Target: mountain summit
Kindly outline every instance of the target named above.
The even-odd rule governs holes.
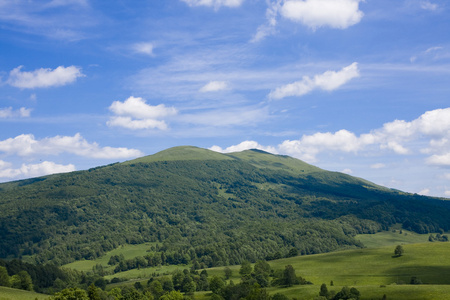
[[[184,146],[169,149],[152,155],[121,163],[76,172],[47,176],[0,184],[0,257],[7,258],[26,256],[38,263],[50,261],[59,265],[81,259],[93,259],[123,244],[155,243],[156,251],[165,257],[169,264],[197,262],[209,266],[236,264],[244,260],[268,259],[288,256],[296,253],[303,254],[319,253],[339,249],[364,246],[353,238],[357,233],[374,233],[400,222],[404,228],[423,233],[450,229],[450,206],[446,200],[398,192],[342,173],[326,171],[291,157],[271,154],[260,150],[250,150],[234,153],[223,154],[200,148]]]

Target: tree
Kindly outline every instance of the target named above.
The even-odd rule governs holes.
[[[163,287],[160,281],[159,280],[155,280],[151,282],[149,286],[150,291],[153,295],[155,299],[156,299],[160,298],[163,294],[164,292]]]
[[[160,297],[160,300],[183,300],[184,298],[181,292],[177,291],[172,291],[168,293],[167,293]]]
[[[240,267],[239,273],[241,276],[242,277],[250,276],[252,271],[251,263],[248,261],[243,261],[241,264],[241,269]]]
[[[209,286],[211,291],[215,294],[219,294],[221,290],[222,290],[225,285],[222,279],[218,276],[214,276],[210,279]]]
[[[228,280],[232,275],[232,271],[229,267],[225,267],[224,271],[225,275],[225,279]]]
[[[289,287],[295,284],[297,284],[297,276],[296,278],[294,267],[293,269],[292,265],[289,265],[285,266],[285,269],[283,273],[282,283],[287,286]]]
[[[325,283],[323,283],[320,288],[319,296],[327,297],[329,296],[329,292],[327,287]]]
[[[9,276],[6,268],[2,266],[0,266],[0,286],[4,286],[9,287],[10,285],[10,276]]]
[[[346,286],[342,288],[341,291],[336,294],[333,298],[333,300],[343,300],[354,299],[358,300],[360,297],[360,293],[356,288],[352,287],[353,288],[349,288]]]
[[[394,251],[395,256],[397,256],[398,257],[403,255],[404,251],[403,247],[401,245],[397,245]]]
[[[289,298],[283,294],[279,293],[277,293],[272,296],[272,300],[289,300]]]
[[[77,288],[72,288],[68,289],[65,289],[60,292],[55,294],[55,296],[51,299],[56,300],[89,300],[89,298],[87,294],[84,290]]]
[[[24,271],[21,271],[11,277],[11,285],[13,288],[31,291],[33,288],[32,280],[28,272]]]
[[[92,283],[88,288],[88,296],[90,300],[101,300],[102,298],[100,296],[100,291],[101,289],[97,287]]]

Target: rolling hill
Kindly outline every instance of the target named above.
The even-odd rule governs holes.
[[[244,260],[272,259],[301,254],[321,253],[341,249],[362,247],[361,243],[353,237],[360,233],[375,233],[399,222],[406,229],[421,233],[450,229],[450,204],[447,200],[398,192],[345,174],[323,170],[291,157],[270,154],[259,150],[249,150],[237,153],[223,154],[200,148],[186,146],[172,148],[150,156],[82,171],[41,177],[0,184],[0,258],[22,257],[36,263],[52,262],[59,265],[82,259],[94,259],[123,244],[140,244],[151,241],[148,262],[169,264],[194,263],[209,267],[239,263]]]

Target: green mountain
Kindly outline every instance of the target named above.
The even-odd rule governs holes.
[[[249,150],[237,153],[223,154],[195,147],[175,147],[153,155],[83,171],[47,176],[0,184],[0,258],[27,257],[38,263],[50,262],[62,264],[81,259],[93,259],[123,244],[154,243],[151,254],[155,256],[155,263],[197,263],[209,266],[237,264],[244,260],[270,259],[299,254],[310,254],[364,246],[353,238],[356,234],[377,232],[400,222],[405,229],[423,233],[450,229],[450,205],[446,200],[398,192],[342,173],[326,171],[290,157],[274,155],[258,150]]]

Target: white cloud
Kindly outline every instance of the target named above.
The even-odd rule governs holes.
[[[276,88],[276,89],[269,94],[269,98],[276,99],[280,99],[291,96],[302,96],[315,90],[318,89],[329,91],[333,91],[346,83],[352,79],[360,76],[358,64],[355,62],[339,71],[327,71],[320,75],[316,75],[312,78],[305,76],[299,81]]]
[[[386,167],[386,165],[382,163],[374,163],[376,164],[372,164],[370,167],[370,168],[375,169],[381,169]]]
[[[37,164],[24,164],[19,168],[16,169],[12,168],[8,168],[2,167],[7,164],[2,164],[2,161],[0,161],[0,178],[4,178],[9,179],[24,177],[34,177],[52,174],[56,173],[60,173],[71,172],[76,170],[74,165],[70,164],[66,165],[62,165],[47,161]]]
[[[155,129],[165,130],[168,128],[167,124],[163,121],[151,119],[144,119],[138,120],[130,118],[132,117],[128,117],[114,116],[116,117],[111,117],[109,121],[107,123],[108,126],[114,127],[121,127],[133,130],[148,129]]]
[[[359,3],[363,0],[286,0],[281,8],[281,15],[290,20],[301,23],[313,29],[314,30],[321,27],[328,27],[342,29],[347,28],[360,22],[364,14],[359,9]]]
[[[133,51],[136,51],[134,52],[152,56],[154,55],[153,52],[154,47],[152,43],[146,42],[142,42],[144,43],[137,43],[132,46]]]
[[[347,168],[343,170],[342,169],[341,173],[349,174],[349,175],[353,173],[353,171],[351,169]]]
[[[418,192],[418,194],[427,196],[430,195],[430,191],[431,193],[430,189],[426,188]]]
[[[380,150],[389,151],[399,155],[416,154],[423,154],[430,155],[424,160],[429,164],[444,167],[450,167],[450,108],[445,108],[426,112],[416,119],[409,122],[402,120],[396,120],[392,122],[386,123],[380,128],[359,135],[347,130],[340,130],[336,132],[319,132],[309,135],[303,135],[299,140],[286,140],[274,148],[273,152],[277,152],[290,155],[311,163],[316,162],[318,154],[326,152],[331,153],[335,152],[350,153],[362,153],[376,155],[380,154]],[[383,163],[378,163],[370,167],[376,169],[385,167]]]
[[[438,5],[430,2],[428,1],[422,1],[420,5],[422,9],[426,10],[435,11],[438,9]]]
[[[30,116],[32,109],[28,109],[24,107],[22,107],[18,110],[13,110],[13,108],[12,107],[8,107],[6,108],[0,108],[0,118],[5,118],[24,117],[30,117]]]
[[[167,107],[162,104],[155,106],[148,105],[143,98],[130,96],[125,102],[114,101],[109,108],[117,116],[114,116],[107,122],[108,126],[117,126],[132,129],[158,129],[163,130],[167,129],[167,124],[160,118],[171,116],[177,114],[177,110],[172,107]]]
[[[53,70],[48,68],[44,69],[45,68],[38,69],[31,72],[22,72],[23,65],[11,70],[7,82],[9,85],[20,88],[43,88],[57,86],[62,86],[73,82],[79,77],[85,76],[81,71],[80,67],[72,66],[66,67],[60,66]]]
[[[446,167],[450,167],[450,150],[449,148],[449,152],[444,154],[435,154],[427,158],[426,162],[429,164],[433,165]]]
[[[237,145],[235,145],[228,147],[224,149],[216,145],[211,147],[210,150],[223,153],[240,152],[246,150],[253,149],[257,149],[261,150],[275,154],[277,154],[277,150],[273,147],[265,147],[254,141],[244,141]]]
[[[448,190],[444,192],[444,194],[446,197],[450,197],[450,190]]]
[[[237,7],[241,5],[244,1],[245,0],[180,0],[186,3],[190,6],[202,6],[213,7],[216,9],[220,8],[221,6],[230,7]]]
[[[206,92],[213,92],[225,90],[229,87],[228,86],[227,82],[223,81],[210,81],[210,82],[203,86],[199,91],[203,93]]]
[[[0,152],[4,152],[8,155],[29,156],[38,155],[57,155],[63,153],[69,153],[85,157],[105,159],[130,158],[141,156],[144,154],[140,151],[135,149],[106,147],[101,147],[96,143],[90,143],[83,138],[79,133],[78,133],[73,136],[58,136],[46,138],[38,140],[31,134],[23,134],[16,137],[0,141]]]
[[[302,159],[309,162],[315,162],[317,154],[323,151],[333,151],[352,152],[356,152],[362,148],[363,144],[363,140],[359,138],[353,133],[346,130],[341,130],[335,133],[316,133],[312,135],[304,135],[300,140],[287,140],[278,146],[281,153],[285,153]]]

